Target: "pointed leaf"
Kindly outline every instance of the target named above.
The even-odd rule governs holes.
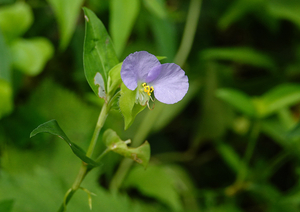
[[[276,65],[272,59],[267,55],[256,50],[248,47],[229,47],[225,48],[213,48],[207,49],[201,52],[201,57],[206,60],[227,60],[239,63],[251,65],[256,67],[260,67],[265,68],[272,69],[277,66]]]
[[[111,0],[110,3],[110,27],[109,25],[111,35],[115,46],[115,48],[117,55],[120,55],[123,51],[134,24],[136,20],[138,14],[140,10],[140,1],[138,0]]]
[[[98,18],[90,9],[84,8],[85,18],[86,22],[84,48],[84,70],[86,78],[90,86],[96,95],[98,95],[98,86],[94,82],[96,74],[99,73],[103,79],[105,92],[107,94],[108,73],[117,63],[118,65],[118,60],[110,38],[102,22]]]
[[[126,145],[131,142],[130,140],[122,141],[118,136],[115,131],[109,129],[104,132],[103,136],[103,140],[108,148],[109,148],[113,151],[119,154],[132,159],[146,168],[150,159],[150,146],[149,144],[146,140],[145,143],[140,146],[136,148],[130,148]]]
[[[85,0],[71,0],[73,1],[67,0],[48,0],[49,4],[52,6],[56,16],[58,23],[61,36],[60,43],[60,47],[63,51],[66,48],[70,40],[75,29],[79,13],[80,13],[80,9],[84,1]]]
[[[150,12],[154,15],[160,18],[161,19],[163,19],[167,17],[167,12],[166,8],[164,4],[166,2],[159,0],[145,0],[143,1],[145,5],[145,6],[149,11]]]
[[[125,127],[124,125],[125,130],[133,123],[134,119],[138,113],[142,111],[147,106],[142,106],[139,104],[135,104],[136,92],[136,90],[133,91],[129,89],[122,83],[121,87],[121,91],[120,96],[121,94],[119,101],[119,106],[124,117]]]
[[[222,88],[224,89],[218,89],[216,93],[217,97],[218,97],[234,107],[236,109],[248,116],[252,117],[256,116],[256,110],[254,104],[249,96],[242,92],[234,89],[228,89]]]
[[[262,115],[266,116],[285,107],[289,107],[300,102],[300,86],[296,84],[283,84],[278,86],[266,93],[260,98],[261,104],[263,108]]]
[[[32,137],[39,133],[45,132],[50,133],[54,135],[56,135],[62,139],[65,140],[72,150],[74,154],[78,157],[83,161],[92,167],[95,167],[100,165],[93,160],[86,156],[86,153],[78,146],[74,143],[69,140],[69,139],[63,131],[58,124],[56,120],[51,120],[47,122],[38,126],[38,127],[31,132],[30,137]]]

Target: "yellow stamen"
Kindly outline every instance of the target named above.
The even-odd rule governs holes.
[[[147,83],[142,83],[143,89],[144,87],[144,92],[146,92],[148,96],[151,96],[151,94],[154,90],[153,86],[149,87],[151,86],[147,85]]]

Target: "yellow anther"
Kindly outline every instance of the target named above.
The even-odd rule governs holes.
[[[151,86],[147,85],[147,83],[142,83],[143,89],[144,87],[144,92],[147,93],[148,96],[151,96],[151,94],[154,90],[153,86],[149,87]]]

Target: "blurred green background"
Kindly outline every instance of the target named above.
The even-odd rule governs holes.
[[[175,62],[184,69],[189,78],[190,90],[182,101],[174,105],[162,105],[157,102],[154,111],[146,110],[139,114],[131,127],[125,132],[122,115],[118,109],[111,112],[104,127],[116,130],[122,139],[133,139],[133,147],[148,139],[151,146],[151,162],[147,170],[113,153],[106,155],[102,167],[92,171],[84,181],[83,186],[97,195],[93,197],[93,211],[194,211],[221,212],[300,211],[300,123],[300,0],[91,0],[30,0],[24,1],[0,0],[0,212],[25,212],[56,211],[61,203],[66,192],[74,180],[80,166],[80,161],[63,141],[51,135],[43,134],[29,139],[30,132],[40,124],[51,119],[56,119],[72,141],[86,150],[103,101],[95,96],[85,79],[82,62],[84,30],[83,6],[93,10],[105,25],[111,36],[120,62],[132,52],[145,50],[155,55],[168,57],[161,62]],[[68,206],[68,212],[89,211],[88,200],[86,192],[78,191]],[[106,147],[99,140],[98,153]]]

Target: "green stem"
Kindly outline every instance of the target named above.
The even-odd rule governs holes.
[[[200,14],[202,0],[191,0],[189,8],[188,14],[184,31],[180,46],[175,57],[174,62],[181,66],[183,66],[191,50],[191,49],[195,35]]]
[[[94,149],[98,139],[100,131],[103,126],[105,121],[108,114],[109,109],[107,104],[105,103],[102,108],[96,125],[89,147],[87,151],[86,156],[91,157],[93,153]]]
[[[91,170],[86,163],[83,162],[81,166],[78,174],[71,188],[69,189],[64,198],[64,201],[58,211],[59,212],[63,212],[66,210],[66,206],[74,194],[80,187],[81,184],[83,180],[89,171]],[[93,153],[96,144],[99,136],[99,134],[104,124],[109,111],[109,105],[105,103],[102,108],[92,137],[90,144],[87,151],[86,156],[91,157]],[[107,149],[97,158],[97,162],[99,162],[108,151]]]
[[[183,35],[179,49],[175,57],[174,62],[181,66],[183,66],[189,54],[195,35],[200,13],[202,0],[191,0],[189,7],[188,14],[186,22],[186,26],[185,26]],[[137,131],[132,143],[133,146],[138,146],[144,141],[146,137],[150,132],[152,128],[156,121],[157,116],[158,116],[165,106],[162,105],[159,110],[157,105],[153,111],[149,111],[144,120]],[[117,191],[121,185],[132,165],[133,161],[125,158],[120,164],[119,167],[110,183],[110,191]],[[149,120],[154,120],[150,123]],[[156,112],[156,115],[153,114]]]
[[[247,173],[247,168],[245,167],[249,167],[249,164],[252,156],[258,139],[257,140],[260,130],[260,125],[259,121],[255,120],[250,133],[249,140],[244,157],[243,161],[242,162],[240,170],[238,174],[237,181],[239,183],[243,182],[245,180]]]

